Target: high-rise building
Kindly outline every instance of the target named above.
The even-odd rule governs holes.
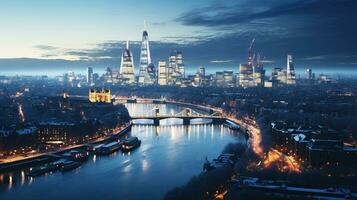
[[[201,66],[200,68],[199,66],[199,71],[198,72],[200,76],[205,77],[206,73],[205,75],[205,67]]]
[[[86,80],[88,85],[91,86],[94,84],[93,79],[93,68],[92,67],[88,67],[87,69],[87,73]]]
[[[307,78],[308,80],[312,80],[312,70],[311,69],[307,69]]]
[[[225,82],[224,81],[224,72],[216,72],[215,81],[215,85],[218,87],[223,87]]]
[[[271,79],[272,84],[275,88],[275,86],[281,86],[285,85],[287,80],[286,75],[287,74],[286,71],[281,68],[275,68],[272,70]]]
[[[253,69],[251,65],[245,64],[240,64],[239,69],[239,86],[244,87],[250,87],[254,86],[253,79]]]
[[[152,64],[150,50],[149,43],[148,32],[145,30],[143,31],[141,48],[140,57],[140,64],[139,79],[138,81],[139,85],[149,85],[155,83],[156,77],[153,77],[156,75],[155,70],[156,72],[154,65]]]
[[[247,87],[262,86],[264,85],[264,81],[265,71],[263,68],[262,62],[260,60],[260,55],[256,56],[253,51],[253,46],[255,39],[253,39],[249,48],[248,49],[248,59],[247,64],[241,64],[239,67],[239,74],[237,78],[238,80],[238,85],[242,87]]]
[[[127,41],[125,49],[123,51],[121,59],[120,72],[120,76],[124,84],[133,84],[135,83],[134,64],[132,53],[129,48],[129,41]]]
[[[110,85],[113,81],[112,80],[112,70],[108,67],[107,66],[105,73],[103,75],[103,79],[105,83],[110,83]]]
[[[253,85],[256,86],[264,86],[265,71],[263,67],[263,65],[261,61],[260,55],[259,53],[256,57],[256,61],[257,62],[253,63]]]
[[[168,83],[168,75],[167,70],[168,72],[167,68],[168,70],[166,63],[166,61],[159,61],[158,66],[158,84],[161,85],[167,85]]]
[[[172,52],[169,58],[169,64],[168,71],[169,83],[170,85],[174,85],[179,82],[183,79],[185,78],[185,67],[183,61],[183,56],[181,51],[175,51],[173,52]]]
[[[287,71],[286,79],[287,77],[286,84],[291,85],[295,84],[296,82],[295,72],[294,65],[292,59],[292,55],[287,55],[287,68],[286,73]]]
[[[156,83],[157,81],[157,72],[154,64],[152,63],[151,62],[148,66],[147,71],[147,75],[144,82],[145,82],[146,85],[151,85]]]
[[[224,73],[224,87],[233,87],[235,86],[234,81],[234,74],[232,70],[230,70],[222,72]]]

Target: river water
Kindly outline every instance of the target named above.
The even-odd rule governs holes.
[[[54,200],[83,199],[93,199],[142,200],[146,199],[151,200],[161,199],[169,189],[185,184],[192,177],[199,174],[202,170],[202,165],[206,156],[210,159],[217,157],[226,145],[231,142],[237,142],[246,143],[243,135],[222,125],[212,125],[201,119],[194,120],[194,124],[183,126],[180,119],[168,119],[160,121],[160,126],[144,125],[134,125],[129,134],[139,137],[142,141],[141,147],[130,153],[117,152],[107,156],[93,156],[77,169],[66,173],[57,172],[34,178],[25,177],[24,172],[14,172],[0,175],[0,200],[11,200],[28,199],[34,200],[49,199]],[[156,104],[126,104],[131,116],[146,115],[153,115]],[[176,105],[168,104],[160,104],[158,106],[161,114],[173,114],[179,112],[185,108]],[[140,120],[135,123],[145,122]]]

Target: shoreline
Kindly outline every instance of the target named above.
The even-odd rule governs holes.
[[[131,121],[130,124],[125,127],[116,134],[107,137],[99,140],[86,143],[67,147],[53,152],[42,153],[14,161],[7,162],[3,163],[0,163],[0,173],[2,173],[13,170],[13,169],[25,167],[31,165],[44,163],[49,162],[58,158],[58,154],[64,153],[64,152],[77,149],[82,148],[88,145],[99,143],[110,139],[114,137],[118,137],[124,134],[132,128],[130,127],[134,124]],[[205,105],[198,105],[190,103],[184,102],[180,102],[167,100],[165,103],[170,104],[178,105],[180,106],[193,108],[201,110],[208,112],[216,112],[222,115],[221,119],[229,121],[239,126],[242,132],[246,134],[246,137],[251,137],[248,131],[249,129],[246,124],[242,124],[236,121],[240,119],[234,119],[225,115],[223,111],[218,108],[213,107]]]
[[[106,141],[112,139],[113,137],[117,137],[121,136],[126,133],[131,129],[132,123],[130,123],[130,124],[126,126],[121,130],[118,133],[108,136],[105,138],[98,140],[82,144],[71,146],[52,152],[42,153],[24,158],[25,159],[19,159],[19,160],[2,163],[0,163],[0,173],[3,173],[14,169],[19,168],[25,167],[29,165],[39,164],[49,162],[53,160],[58,158],[57,154],[61,154],[65,152],[73,150],[82,148],[89,145],[98,143]]]

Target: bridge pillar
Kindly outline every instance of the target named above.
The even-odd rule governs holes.
[[[220,118],[212,118],[212,124],[222,124],[224,121],[224,119]]]
[[[190,119],[188,118],[183,118],[183,125],[190,125]]]
[[[160,120],[158,119],[153,119],[153,125],[155,126],[159,126],[160,124]]]

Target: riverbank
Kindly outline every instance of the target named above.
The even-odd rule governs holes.
[[[115,134],[108,136],[104,138],[100,138],[94,141],[88,143],[77,145],[66,147],[52,152],[40,153],[29,157],[25,157],[22,159],[20,158],[14,161],[4,162],[6,163],[0,163],[0,173],[16,169],[22,168],[28,166],[40,164],[49,162],[53,160],[58,159],[58,154],[62,154],[68,151],[79,149],[83,148],[90,145],[107,141],[114,137],[119,137],[131,130],[132,122],[124,127]]]

